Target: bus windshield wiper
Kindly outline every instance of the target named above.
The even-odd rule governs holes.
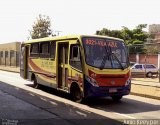
[[[115,54],[113,53],[112,52],[111,47],[105,46],[106,55],[104,55],[100,66],[100,70],[102,70],[104,67],[107,59],[111,61],[111,65],[113,66],[112,58],[110,57],[114,57],[116,59],[122,70],[124,70],[124,68],[122,64]]]
[[[111,60],[111,57],[112,53],[111,48],[110,48],[107,46],[105,46],[106,55],[103,56],[102,61],[100,66],[100,70],[102,70],[104,67],[107,59],[110,60]]]
[[[124,68],[121,62],[120,61],[114,53],[110,54],[114,57],[115,57],[115,58],[121,67],[122,70],[124,70]]]

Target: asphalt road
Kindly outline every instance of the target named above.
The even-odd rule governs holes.
[[[1,123],[6,122],[13,122],[24,125],[31,124],[36,125],[34,124],[40,125],[47,124],[45,125],[55,124],[72,125],[77,124],[75,125],[84,124],[99,124],[97,125],[106,124],[110,125],[115,124],[122,124],[129,119],[133,120],[138,119],[153,119],[157,120],[160,119],[160,100],[151,99],[137,96],[130,95],[126,96],[119,102],[114,102],[109,98],[105,98],[91,99],[86,101],[81,104],[76,103],[71,101],[68,95],[54,90],[46,87],[42,87],[39,89],[34,89],[31,82],[24,80],[20,78],[19,74],[10,72],[0,71],[0,100],[1,98],[0,105],[0,115]],[[159,125],[160,121],[156,121]]]

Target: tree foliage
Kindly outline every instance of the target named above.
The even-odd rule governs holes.
[[[145,53],[150,54],[158,54],[160,48],[158,47],[160,46],[149,45],[145,45],[144,47]]]
[[[31,38],[33,39],[47,37],[51,35],[52,33],[51,26],[51,22],[49,16],[43,15],[40,14],[37,19],[34,23],[32,27],[32,30],[30,32]]]
[[[143,46],[140,46],[138,49],[137,45],[142,44],[144,44],[144,43],[149,36],[150,35],[146,32],[142,30],[147,27],[147,24],[139,24],[139,25],[134,28],[135,29],[130,29],[126,27],[123,26],[121,30],[111,30],[104,28],[102,30],[98,31],[96,31],[97,36],[98,35],[102,35],[114,37],[123,39],[127,45],[131,47],[132,48],[130,52],[137,51],[144,53],[144,49]],[[136,44],[136,47],[133,46],[135,46]]]
[[[144,31],[142,30],[147,27],[147,24],[141,24],[136,27],[137,28],[132,29],[132,30],[126,27],[122,27],[122,29],[120,30],[111,30],[104,28],[101,30],[96,32],[97,35],[104,35],[114,37],[120,38],[124,40],[127,45],[142,44],[145,42],[149,35]]]

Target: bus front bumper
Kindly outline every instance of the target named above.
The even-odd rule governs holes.
[[[113,96],[121,96],[128,95],[130,93],[131,87],[131,83],[127,84],[129,85],[123,86],[112,86],[114,87],[108,86],[110,87],[106,86],[94,86],[86,80],[85,79],[84,88],[84,96],[85,98],[90,97],[98,97]]]

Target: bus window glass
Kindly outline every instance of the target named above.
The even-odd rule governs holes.
[[[72,49],[72,60],[76,60],[79,61],[80,60],[79,55],[79,50],[78,46],[73,46]]]
[[[49,43],[48,42],[46,43],[41,43],[41,53],[45,54],[49,53]]]
[[[33,43],[35,44],[31,44],[30,57],[39,57],[39,43]]]
[[[79,70],[82,71],[82,68],[80,58],[80,54],[79,47],[76,45],[71,45],[70,50],[70,65]]]
[[[39,53],[39,44],[37,42],[36,44],[32,44],[31,47],[31,53]]]
[[[43,42],[41,43],[40,44],[40,57],[43,58],[49,58],[50,56],[50,42]]]

